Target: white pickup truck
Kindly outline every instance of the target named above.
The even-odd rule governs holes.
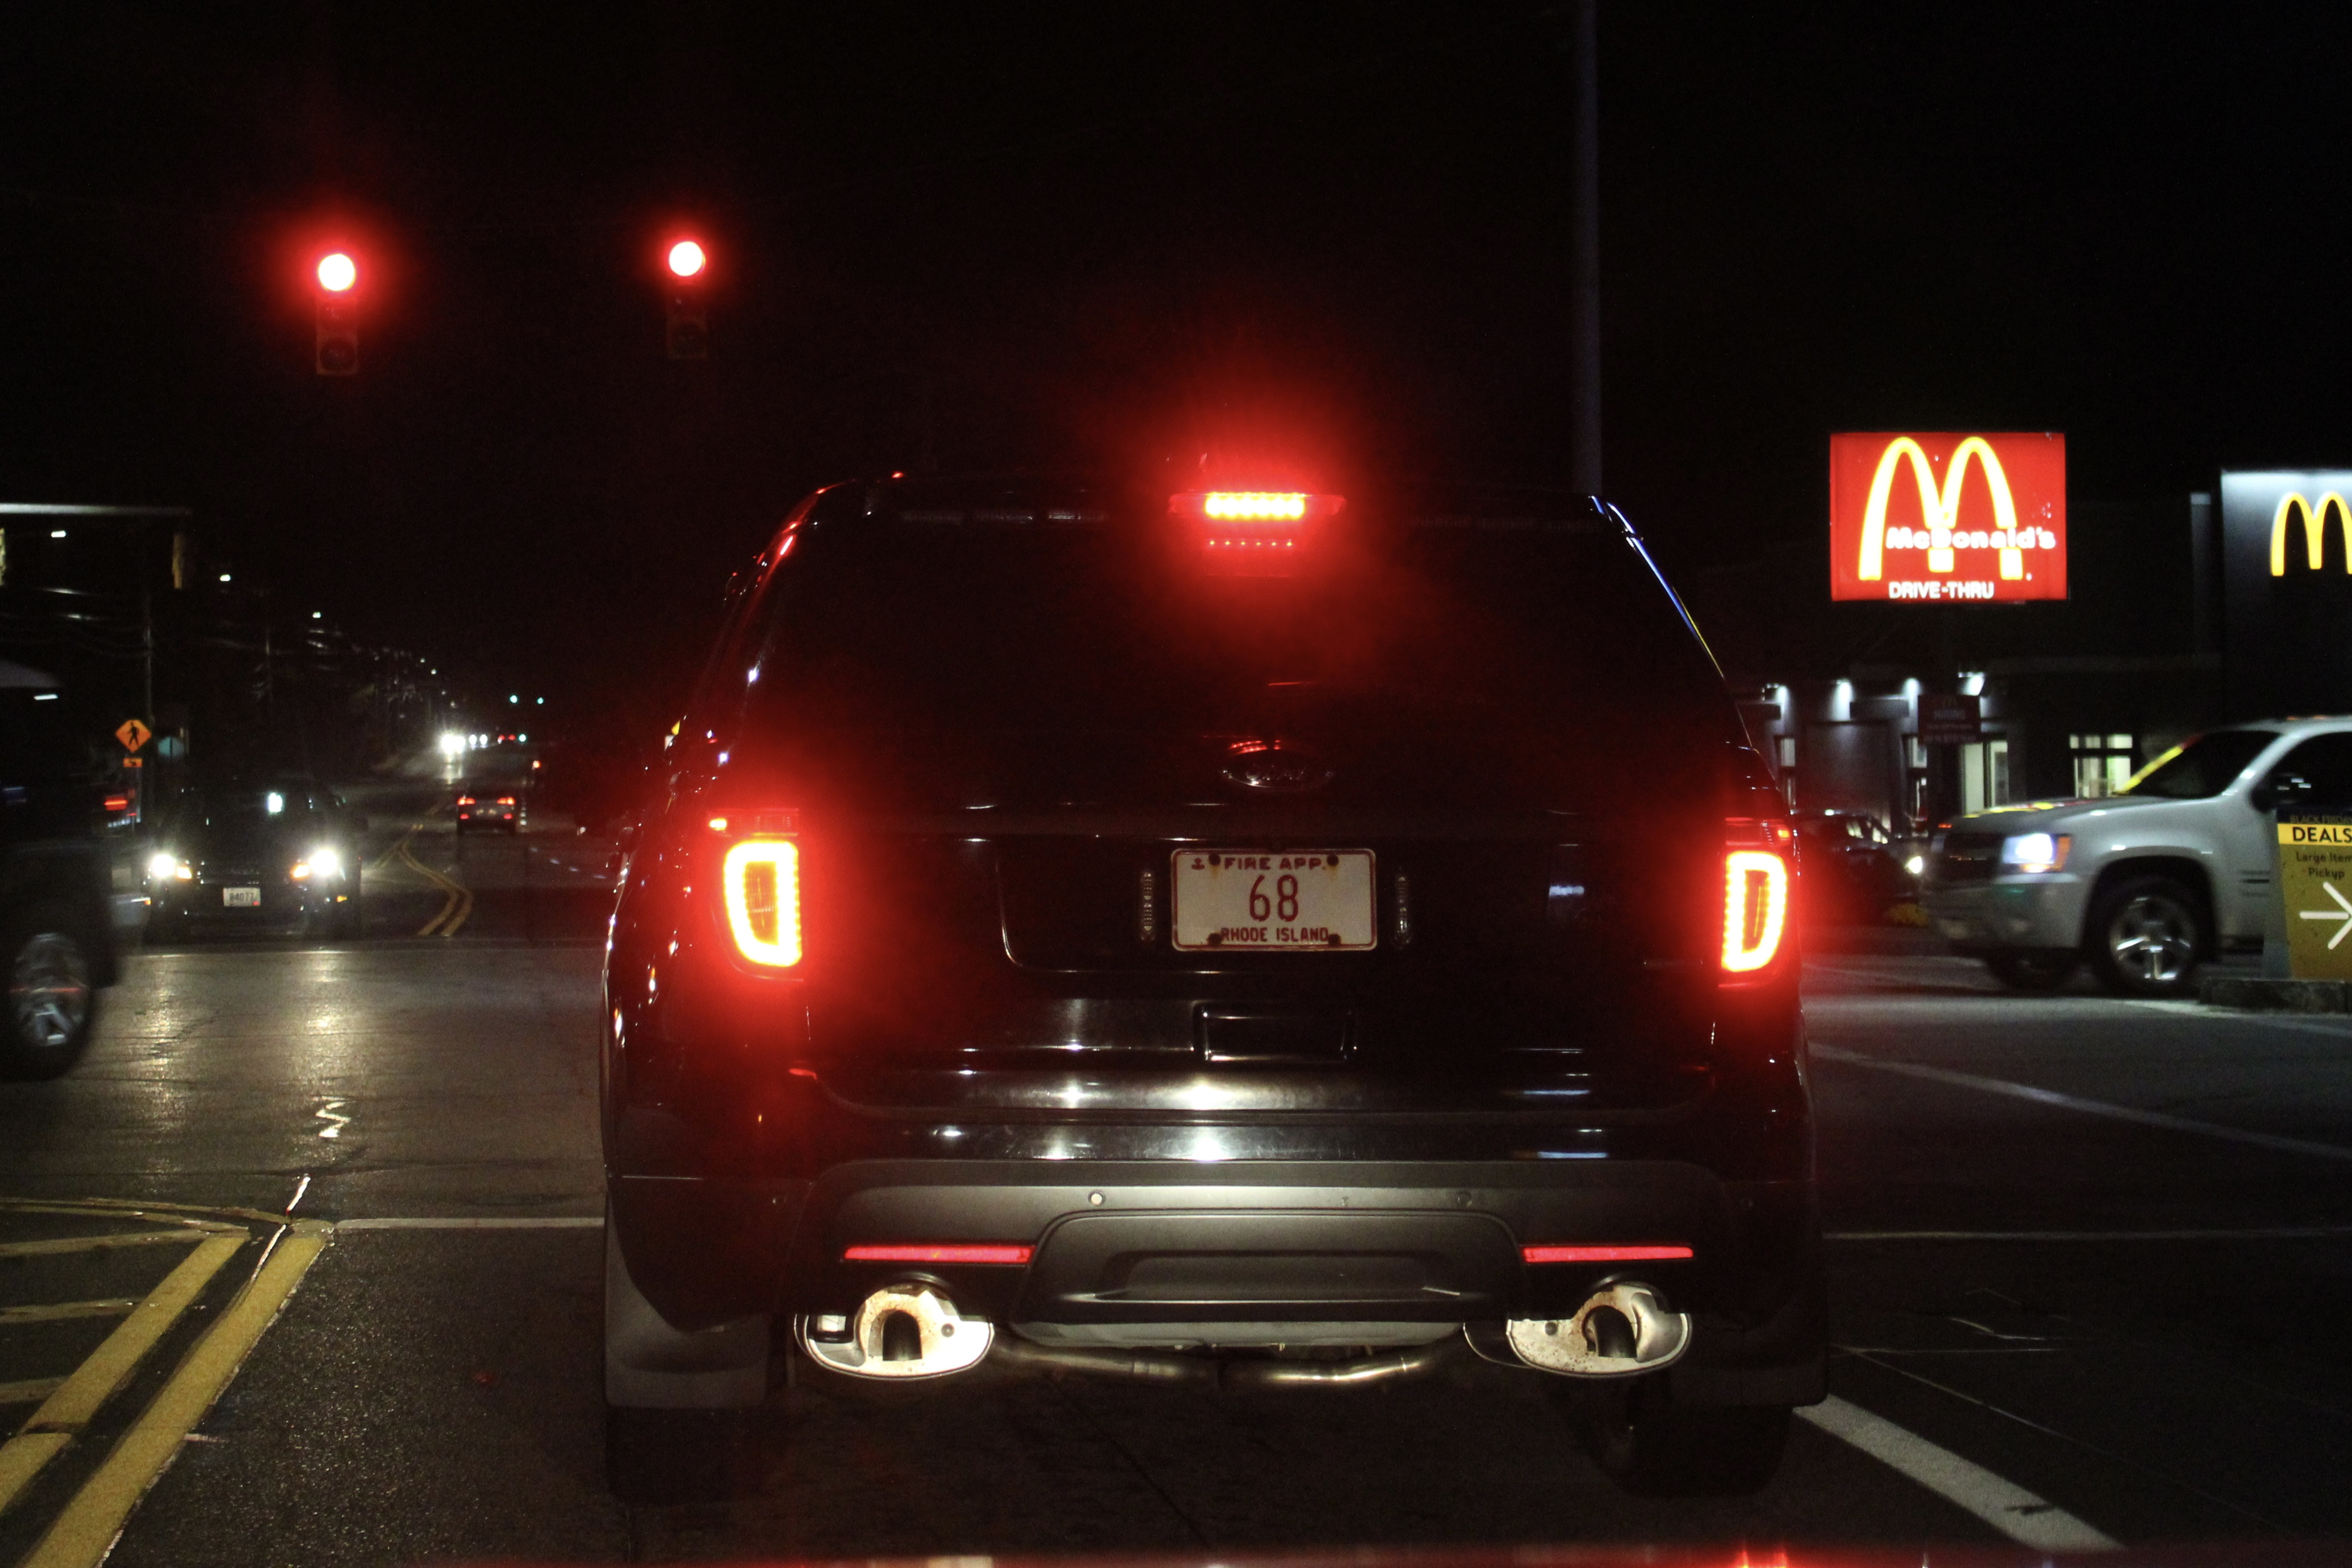
[[[2106,988],[2126,995],[2168,996],[2189,990],[2198,962],[2223,951],[2260,948],[2272,892],[2273,812],[2301,805],[2352,806],[2352,717],[2260,721],[2200,734],[2158,759],[2111,798],[2015,806],[1964,816],[1936,836],[1922,898],[1933,925],[1958,951],[1981,956],[2002,982],[2025,990],[2057,987],[2084,960]]]

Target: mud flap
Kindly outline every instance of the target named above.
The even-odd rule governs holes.
[[[689,1409],[749,1408],[765,1403],[772,1321],[766,1313],[738,1318],[706,1330],[688,1333],[672,1327],[642,1294],[632,1279],[609,1216],[605,1226],[604,1309],[605,1399],[608,1406],[625,1408]]]

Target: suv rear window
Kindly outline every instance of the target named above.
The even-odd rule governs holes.
[[[1328,549],[1288,578],[1211,575],[1160,516],[1098,501],[1024,508],[916,505],[828,520],[823,506],[754,613],[761,623],[735,647],[758,651],[749,702],[754,722],[847,729],[1083,729],[1223,731],[1291,721],[1366,731],[1522,732],[1622,724],[1700,723],[1710,741],[1725,732],[1730,711],[1717,668],[1642,557],[1612,524],[1480,497],[1483,507],[1391,507],[1350,504]]]

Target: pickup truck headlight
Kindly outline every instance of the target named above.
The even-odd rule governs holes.
[[[2068,835],[2036,832],[2008,837],[2001,842],[2000,860],[2002,871],[2024,873],[2045,873],[2063,869],[2067,860],[2072,840]]]

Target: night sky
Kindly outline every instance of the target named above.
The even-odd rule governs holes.
[[[1565,482],[1570,70],[1566,14],[1521,4],[1094,6],[180,6],[80,3],[14,7],[0,50],[0,499],[192,504],[206,548],[288,601],[565,706],[658,714],[708,631],[719,584],[808,487],[877,469],[1144,465],[1215,428],[1294,445],[1334,468]],[[2352,463],[2343,78],[2352,10],[2328,5],[1704,6],[1602,0],[1602,230],[1607,486],[1706,602],[1773,572],[1812,586],[1786,605],[1792,625],[1825,600],[1825,435],[1838,427],[2067,430],[2075,498],[2135,499],[2206,487],[2223,465]],[[352,246],[367,273],[359,378],[312,373],[308,267],[328,241]],[[686,227],[712,249],[710,361],[663,358],[659,252]]]

